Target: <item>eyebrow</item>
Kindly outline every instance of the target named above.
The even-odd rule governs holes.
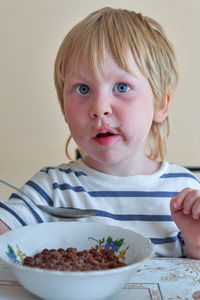
[[[90,85],[89,84],[91,83],[91,79],[89,83],[89,80],[87,78],[80,76],[78,77],[68,77],[67,79],[67,83],[68,81],[69,85],[73,85],[80,84],[82,83]]]

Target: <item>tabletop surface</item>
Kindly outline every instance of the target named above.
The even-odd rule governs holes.
[[[173,300],[177,299],[182,300],[200,300],[200,260],[165,258],[153,258],[140,267],[125,286],[121,289],[119,293],[109,300],[131,300],[135,299],[140,300]],[[14,276],[8,269],[7,266],[0,261],[0,300],[38,300],[39,298],[31,294],[22,287],[16,280]]]

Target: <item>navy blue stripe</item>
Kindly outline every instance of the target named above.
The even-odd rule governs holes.
[[[15,193],[13,193],[10,198],[10,199],[13,198],[19,199],[23,201],[29,208],[35,216],[39,222],[40,223],[44,223],[44,221],[40,216],[31,206],[27,201],[17,194]]]
[[[53,206],[53,202],[52,200],[44,190],[38,185],[32,181],[29,181],[25,183],[30,186],[38,192],[50,206]]]
[[[75,192],[85,192],[91,196],[92,197],[164,197],[169,198],[173,197],[177,195],[177,192],[159,191],[93,191],[89,192],[85,190],[83,186],[72,186],[66,183],[64,184],[53,183],[53,189],[67,190],[71,190]]]
[[[176,242],[178,239],[177,235],[175,236],[164,238],[150,238],[151,242],[154,244],[163,244]]]
[[[5,205],[4,203],[0,202],[0,207],[6,210],[10,213],[24,226],[26,226],[27,225],[21,217],[14,211]]]
[[[74,173],[77,177],[82,176],[89,176],[87,174],[81,171],[74,171]]]
[[[76,192],[85,192],[87,191],[83,188],[85,187],[80,186],[76,186],[74,187],[66,183],[64,184],[53,183],[53,189],[68,190],[72,190]]]
[[[95,197],[153,197],[158,198],[156,197],[169,198],[173,197],[178,194],[177,193],[177,192],[159,191],[120,191],[95,191],[91,192],[87,192],[90,196]]]
[[[58,170],[61,172],[66,173],[64,174],[74,173],[76,177],[83,176],[88,176],[87,174],[81,171],[74,171],[70,168],[66,169],[61,168],[56,169]],[[44,172],[48,174],[49,170],[54,170],[57,168],[52,167],[48,167],[45,169],[41,170],[41,172]]]
[[[180,172],[182,173],[168,173],[164,174],[159,178],[191,178],[197,181],[198,182],[200,182],[196,176],[192,174],[188,173]]]
[[[83,211],[86,210],[88,211],[95,212],[97,217],[105,217],[120,221],[156,221],[172,222],[173,220],[171,216],[172,215],[151,215],[133,214],[113,214],[106,211],[94,209],[82,209],[78,207],[74,207],[74,208],[79,209]]]
[[[141,215],[131,214],[113,214],[105,211],[97,210],[92,210],[90,211],[95,211],[97,216],[110,218],[113,219],[120,221],[148,221],[165,221],[170,222],[168,221],[173,221],[171,215],[145,215],[139,214]]]

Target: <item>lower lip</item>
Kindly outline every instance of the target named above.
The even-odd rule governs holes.
[[[119,135],[113,135],[111,136],[101,137],[99,138],[95,137],[94,140],[99,144],[103,146],[107,146],[111,145],[118,139]]]

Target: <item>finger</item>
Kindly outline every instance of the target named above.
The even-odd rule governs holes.
[[[185,188],[174,197],[171,199],[170,204],[170,208],[172,212],[175,212],[180,210],[184,208],[183,207],[184,200],[187,195],[190,191],[191,191],[193,190],[189,188]]]
[[[195,202],[192,207],[192,215],[194,219],[199,219],[200,217],[200,196]]]
[[[192,190],[188,192],[188,193],[185,197],[183,204],[183,213],[187,215],[193,212],[192,211],[193,206],[198,199],[199,197],[200,199],[200,191],[196,190]]]

